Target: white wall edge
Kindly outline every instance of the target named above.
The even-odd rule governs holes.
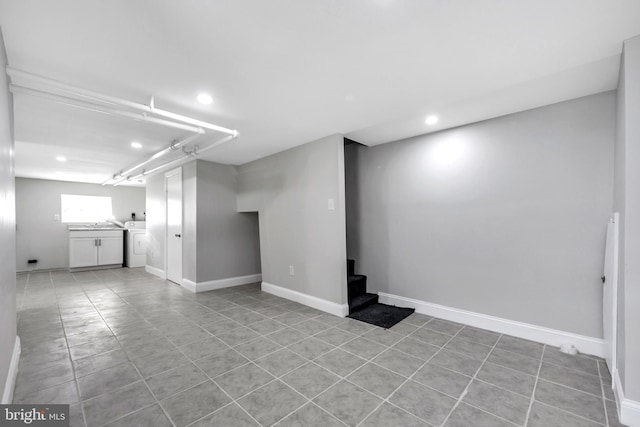
[[[464,310],[385,293],[378,292],[380,303],[415,308],[416,312],[493,331],[558,347],[564,344],[574,345],[580,352],[601,357],[605,355],[604,341],[600,339],[525,323]]]
[[[146,272],[161,278],[161,279],[166,280],[166,275],[165,271],[155,267],[153,267],[149,265],[145,265],[145,270]]]
[[[196,283],[195,292],[202,292],[219,289],[236,286],[244,285],[263,281],[262,280],[262,274],[251,274],[253,275],[238,276],[229,278]]]
[[[1,404],[8,404],[12,403],[19,367],[19,362],[21,351],[21,344],[19,336],[16,336],[15,342],[7,376],[6,382],[4,388]]]
[[[340,304],[306,294],[269,283],[263,281],[261,287],[262,291],[290,300],[294,301],[339,317],[345,317],[348,313],[348,304]]]
[[[617,370],[612,374],[614,387],[613,387],[617,405],[619,422],[630,427],[640,427],[640,402],[624,398],[624,390],[619,376],[619,372]]]

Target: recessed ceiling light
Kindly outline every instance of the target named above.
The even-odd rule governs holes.
[[[60,162],[65,162],[67,160],[66,157],[62,156],[58,156],[57,155],[56,160]]]
[[[131,145],[132,147],[137,149],[142,148],[142,144],[138,142],[134,141],[135,142],[131,142]]]
[[[438,117],[434,115],[431,115],[426,118],[425,123],[429,125],[433,125],[437,123],[439,119],[438,118]]]
[[[201,104],[208,105],[212,103],[213,102],[213,98],[210,95],[202,93],[197,96],[198,103],[199,101]]]

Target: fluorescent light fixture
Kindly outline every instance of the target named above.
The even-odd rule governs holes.
[[[67,161],[66,157],[62,156],[58,156],[57,155],[56,160],[60,162],[64,162]]]
[[[138,149],[142,148],[142,144],[136,141],[132,142],[131,141],[131,146],[134,148]]]
[[[425,123],[428,125],[433,125],[437,123],[439,119],[438,118],[436,115],[430,115],[426,117]]]
[[[207,105],[211,104],[213,102],[213,98],[209,95],[204,93],[202,93],[197,96],[197,98],[198,102],[202,104]]]

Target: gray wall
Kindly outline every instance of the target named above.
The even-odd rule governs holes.
[[[44,180],[25,178],[16,178],[17,255],[16,264],[18,272],[34,269],[52,269],[69,267],[68,250],[68,224],[54,219],[54,214],[61,214],[61,194],[71,194],[101,196],[111,196],[113,212],[116,219],[122,221],[131,220],[131,213],[135,211],[137,219],[142,219],[142,215],[145,210],[145,188],[103,186],[96,184],[91,184]],[[27,264],[27,259],[38,259],[38,263],[34,266]]]
[[[198,209],[197,188],[198,186],[196,160],[182,166],[183,225],[182,230],[182,242],[183,246],[182,250],[183,260],[182,272],[183,278],[197,283],[198,252],[197,243],[200,236],[198,230]]]
[[[262,273],[263,281],[340,304],[346,303],[346,255],[344,183],[344,152],[342,135],[333,135],[238,167],[238,210],[246,212],[257,211],[259,215]],[[330,197],[335,201],[335,210],[327,210]],[[295,267],[295,276],[289,276],[289,265]]]
[[[197,260],[197,282],[202,282],[255,274],[259,274],[261,270],[258,219],[256,213],[238,213],[236,192],[237,178],[236,167],[201,160],[197,160]]]
[[[16,310],[15,229],[15,204],[13,155],[14,151],[12,123],[12,99],[8,90],[6,74],[0,71],[0,397],[3,392],[6,383],[17,332],[16,325]],[[7,62],[3,39],[0,31],[0,70],[5,70]]]
[[[640,171],[638,167],[640,160],[640,36],[624,42],[618,89],[616,150],[615,161],[615,186],[614,209],[620,213],[619,279],[618,286],[618,311],[617,364],[620,378],[624,388],[625,397],[640,402],[640,335],[640,265],[638,261],[640,257]]]
[[[349,258],[356,258],[356,269],[368,276],[370,289],[466,310],[595,337],[602,337],[602,286],[600,281],[603,265],[606,224],[612,209],[615,93],[609,92],[372,148],[360,147],[355,154],[347,147],[347,167],[358,169],[346,188],[357,187],[357,205],[357,210],[349,214],[349,230],[358,229],[357,233],[350,233]]]
[[[237,213],[236,188],[236,167],[197,160],[182,166],[183,192],[183,278],[198,283],[260,273],[260,263],[258,225],[256,214]],[[165,202],[164,175],[160,174],[147,179],[147,226],[150,242],[150,250],[147,257],[147,264],[164,271],[165,231]]]

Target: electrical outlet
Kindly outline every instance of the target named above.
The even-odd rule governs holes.
[[[290,276],[294,276],[295,274],[294,266],[292,265],[290,265],[289,268],[289,272]]]
[[[54,221],[60,221],[60,214],[54,214]]]

